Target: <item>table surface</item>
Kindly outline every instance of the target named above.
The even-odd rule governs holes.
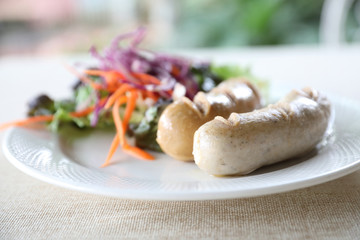
[[[227,238],[260,239],[355,239],[360,237],[360,171],[320,185],[284,193],[243,199],[196,201],[157,201],[122,199],[87,194],[65,189],[42,182],[27,175],[18,170],[9,163],[0,151],[0,239],[51,239],[55,238],[70,239],[112,239],[116,238],[129,239],[223,239]],[[350,46],[333,49],[329,48],[296,46],[298,47],[267,48],[182,50],[174,52],[206,59],[211,59],[220,63],[227,62],[249,66],[256,75],[268,79],[273,87],[284,86],[297,87],[312,86],[326,92],[331,92],[360,102],[359,90],[360,86],[360,46]],[[26,110],[26,102],[39,93],[46,93],[56,98],[63,98],[69,95],[69,88],[73,83],[74,78],[62,66],[62,61],[71,62],[87,59],[86,56],[62,57],[4,57],[0,59],[0,104],[1,108],[0,123],[23,118]],[[4,133],[0,132],[0,140],[4,138]]]

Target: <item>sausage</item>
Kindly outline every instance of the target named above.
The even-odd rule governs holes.
[[[203,124],[211,120],[216,116],[228,117],[233,112],[246,112],[251,111],[261,106],[261,99],[258,90],[250,83],[243,79],[229,79],[213,89],[208,93],[198,92],[194,98],[193,102],[189,99],[184,97],[174,102],[167,107],[161,115],[158,123],[157,140],[161,148],[165,153],[178,160],[189,161],[193,160],[192,149],[193,151],[193,137],[196,130]]]
[[[326,97],[314,89],[307,88],[298,91],[294,90],[278,102],[265,108],[248,113],[239,114],[233,112],[228,119],[217,117],[213,120],[202,125],[196,132],[194,136],[194,147],[193,151],[195,162],[199,168],[213,175],[221,176],[228,175],[242,175],[250,173],[260,167],[282,161],[310,151],[322,140],[330,122],[331,110],[330,103]]]

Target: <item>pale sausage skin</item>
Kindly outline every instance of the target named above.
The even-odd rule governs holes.
[[[243,79],[229,79],[213,89],[208,93],[198,92],[193,101],[184,97],[167,106],[159,119],[157,135],[157,141],[164,152],[174,158],[183,161],[191,161],[194,159],[192,154],[193,148],[193,137],[196,130],[203,124],[217,116],[222,116],[227,118],[232,112],[248,112],[261,107],[261,99],[258,90],[250,83]]]
[[[322,140],[327,129],[330,121],[331,110],[330,103],[327,98],[315,90],[310,88],[305,88],[299,91],[294,90],[278,102],[265,108],[248,113],[239,114],[234,112],[227,120],[221,117],[217,117],[213,120],[206,123],[197,130],[194,136],[194,147],[193,152],[195,159],[195,163],[203,170],[210,174],[219,176],[234,175],[242,175],[247,174],[265,165],[276,163],[307,152],[311,150]]]

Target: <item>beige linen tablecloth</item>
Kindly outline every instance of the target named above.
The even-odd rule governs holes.
[[[8,163],[1,151],[0,159],[0,239],[227,239],[360,239],[360,170],[345,177],[312,187],[279,194],[243,199],[197,201],[154,201],[121,199],[87,194],[65,189],[42,182],[27,175],[18,170]],[[274,84],[311,85],[355,99],[360,100],[358,93],[360,77],[359,71],[360,55],[360,47],[333,50],[312,48],[260,49],[248,49],[232,51],[198,51],[199,55],[208,57],[215,56],[222,61],[238,59],[240,63],[250,63],[257,74],[272,80]],[[26,100],[43,91],[57,97],[65,96],[72,79],[58,64],[58,59],[6,58],[0,60],[0,107],[0,122],[21,118],[24,114]],[[4,138],[4,133],[0,133],[0,139]]]

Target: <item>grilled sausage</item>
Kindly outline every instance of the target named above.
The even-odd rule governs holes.
[[[157,141],[164,152],[177,160],[189,161],[193,160],[192,149],[193,151],[193,140],[194,132],[203,124],[211,120],[216,116],[222,116],[227,118],[232,112],[246,112],[251,111],[261,106],[261,101],[259,93],[253,85],[247,81],[242,79],[230,79],[220,84],[208,93],[199,92],[194,98],[193,102],[187,98],[182,98],[169,105],[164,111],[159,119],[157,135]]]
[[[197,130],[194,136],[194,147],[193,152],[196,164],[203,170],[213,175],[241,175],[249,173],[262,166],[271,164],[291,158],[311,150],[322,140],[330,121],[331,109],[328,99],[316,90],[309,88],[305,88],[299,91],[293,90],[281,100],[275,104],[262,109],[248,113],[238,114],[233,112],[227,120],[221,117],[217,117],[213,120],[206,123]]]

